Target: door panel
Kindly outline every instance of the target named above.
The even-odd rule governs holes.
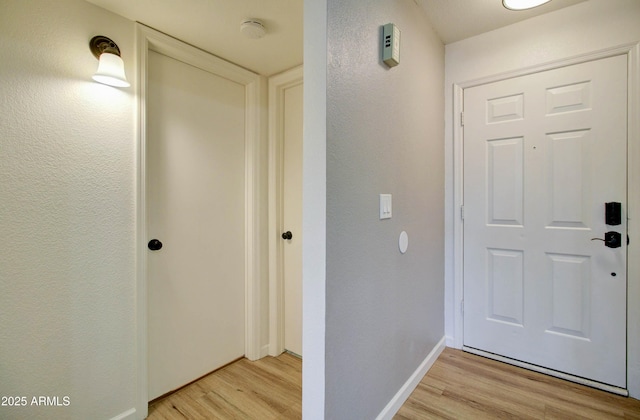
[[[549,260],[547,265],[548,275],[551,279],[552,295],[552,304],[548,331],[579,337],[586,338],[590,336],[589,316],[590,312],[590,284],[591,262],[588,257],[580,256],[571,256],[555,254],[547,254]]]
[[[626,241],[618,248],[608,248],[600,240],[608,230],[626,235],[626,91],[626,56],[618,56],[465,89],[464,162],[464,345],[561,372],[624,388],[626,383]],[[622,202],[623,224],[608,227],[605,222],[605,202]]]
[[[509,225],[520,226],[523,222],[523,182],[524,178],[523,155],[523,138],[489,140],[487,144],[488,148],[488,202],[487,223],[491,225]]]
[[[149,50],[148,92],[147,197],[149,239],[156,238],[164,243],[159,251],[148,251],[148,375],[150,400],[175,389],[243,355],[245,347],[245,226],[245,141],[245,91],[244,86]]]
[[[522,326],[524,317],[524,304],[523,300],[524,284],[524,256],[522,251],[494,249],[488,249],[488,276],[489,282],[488,286],[489,298],[488,318],[494,320],[510,323],[514,325]]]
[[[594,225],[588,210],[593,199],[589,164],[592,159],[591,154],[591,130],[577,130],[569,132],[547,134],[547,140],[549,152],[547,156],[548,189],[550,198],[547,208],[547,227],[568,228],[585,228]]]

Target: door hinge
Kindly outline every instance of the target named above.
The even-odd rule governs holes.
[[[461,314],[464,314],[464,299],[462,299],[460,305],[460,310]]]
[[[461,112],[460,115],[460,125],[463,126],[464,126],[464,112]]]
[[[460,214],[461,220],[464,220],[465,216],[464,211],[464,205],[461,205],[460,208]]]

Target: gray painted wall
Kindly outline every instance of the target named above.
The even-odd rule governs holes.
[[[374,419],[444,335],[443,305],[444,189],[443,139],[444,135],[444,47],[419,7],[411,0],[328,0],[327,114],[327,207],[325,416],[329,419]],[[381,62],[381,25],[394,22],[401,31],[400,66],[390,69]],[[379,221],[378,202],[380,192],[393,194],[393,219]],[[403,256],[398,249],[398,237],[403,230],[409,234],[409,249]]]

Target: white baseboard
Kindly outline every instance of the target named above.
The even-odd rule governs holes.
[[[405,383],[398,391],[376,418],[376,420],[390,420],[394,416],[411,394],[434,363],[446,346],[445,345],[446,338],[443,337]]]
[[[269,344],[265,344],[267,345],[263,345],[260,350],[260,358],[261,358],[265,357],[269,355]]]
[[[116,416],[109,420],[131,420],[135,419],[136,409],[132,408]]]
[[[455,340],[454,337],[450,336],[445,336],[445,339],[446,347],[455,348],[456,348],[455,344]]]

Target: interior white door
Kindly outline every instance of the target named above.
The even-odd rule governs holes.
[[[286,230],[292,232],[292,237],[284,242],[284,339],[285,349],[298,355],[302,356],[302,143],[303,129],[302,125],[303,117],[303,85],[299,84],[287,88],[284,92],[284,122],[283,127],[284,139],[283,144],[284,152],[283,223]]]
[[[148,387],[150,400],[175,389],[207,373],[244,355],[245,343],[245,150],[245,86],[149,50],[147,116],[148,122],[147,162],[147,218],[149,239],[156,238],[164,244],[160,250],[148,252]]]
[[[627,164],[627,65],[626,56],[618,56],[464,89],[464,345],[531,364],[622,388],[626,388],[626,342]],[[605,224],[606,202],[621,202],[621,225]],[[611,248],[595,238],[603,238],[608,231],[621,233],[620,247]]]

